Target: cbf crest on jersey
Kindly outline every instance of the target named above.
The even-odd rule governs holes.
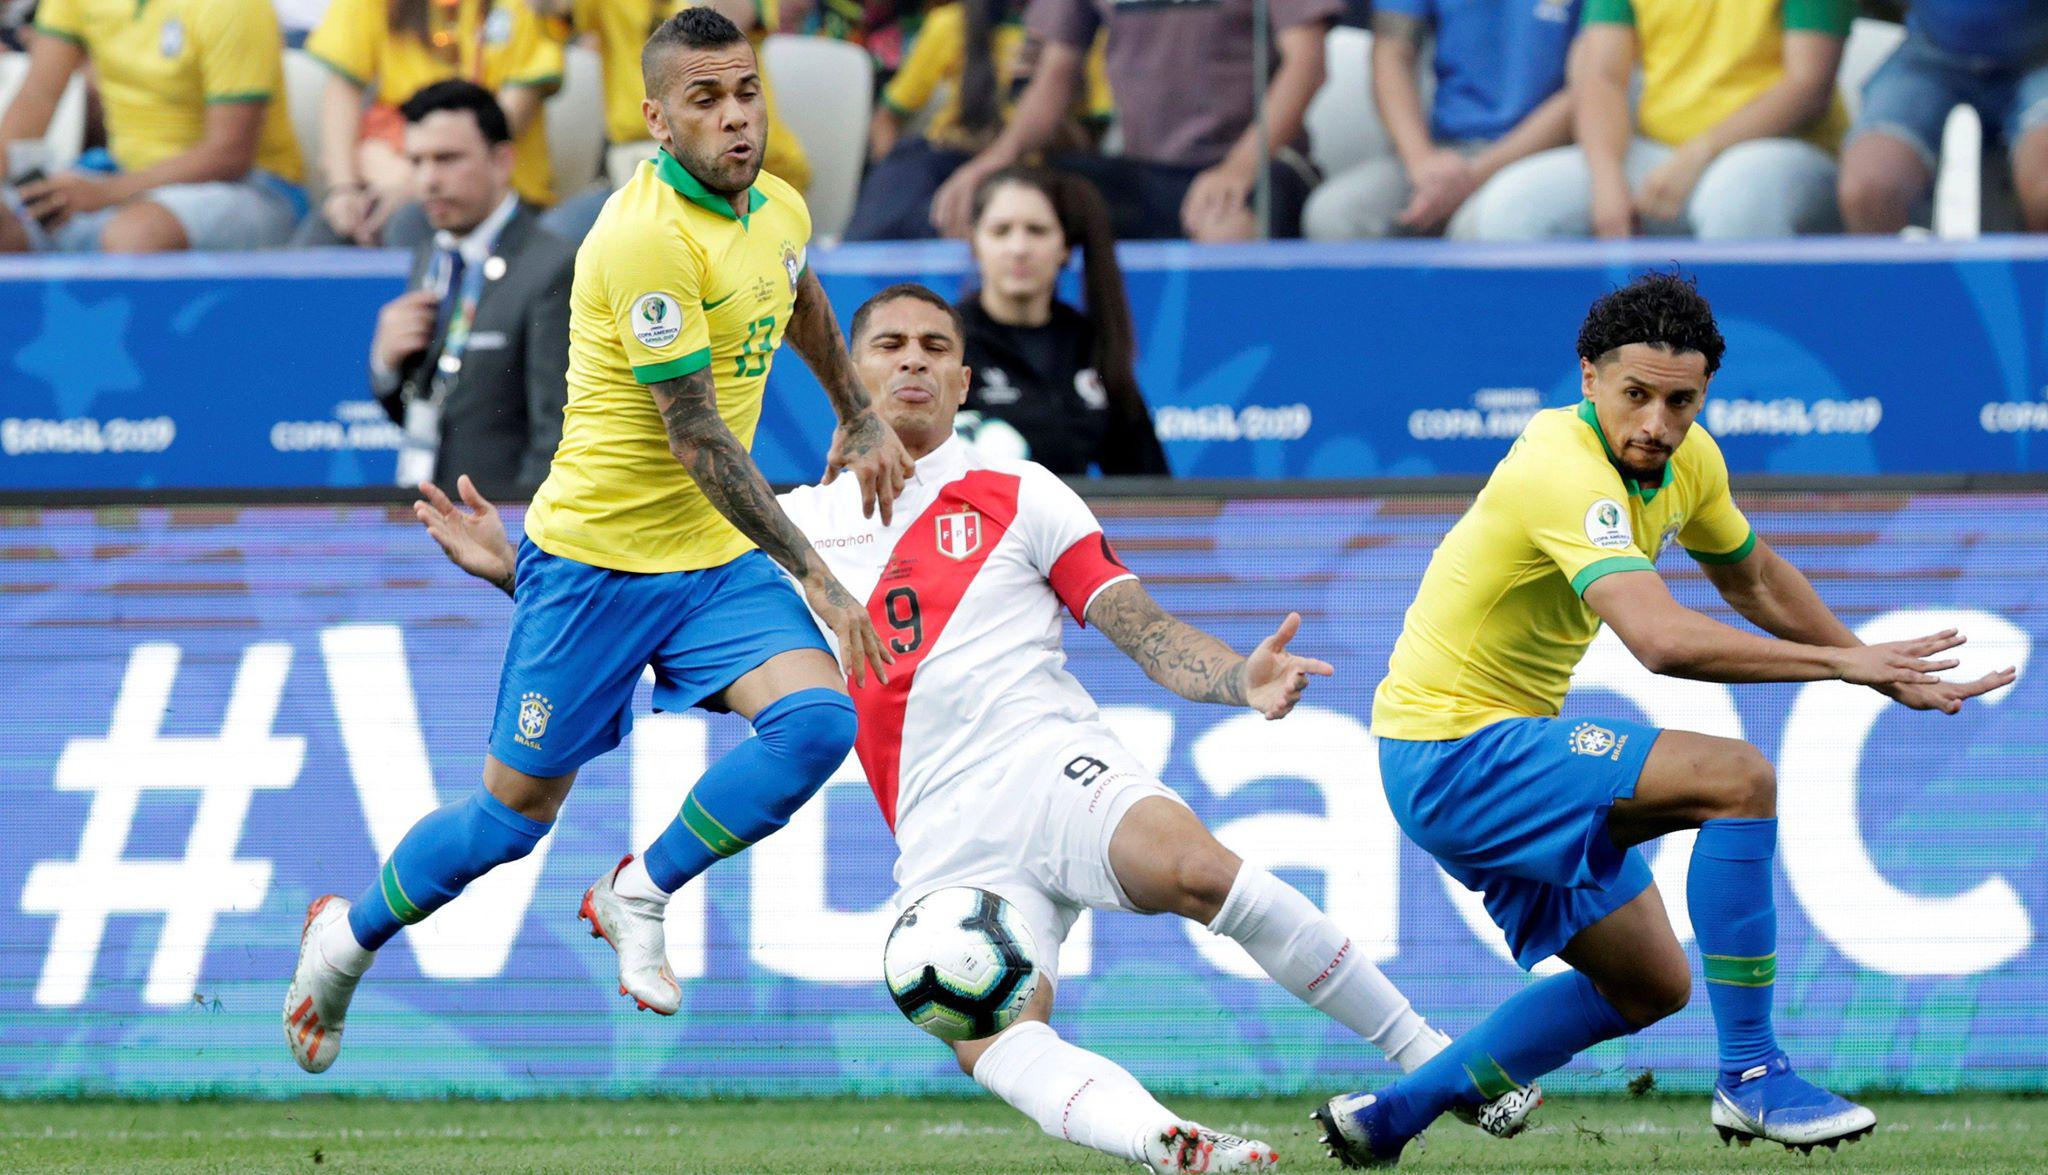
[[[975,511],[970,510],[940,515],[935,520],[937,549],[943,554],[956,560],[965,560],[977,552],[982,542],[981,516]]]
[[[782,248],[782,262],[787,275],[791,290],[795,290],[804,267],[803,256],[790,242],[784,241]]]
[[[1618,761],[1622,747],[1626,744],[1628,735],[1618,736],[1613,730],[1588,722],[1581,722],[1571,731],[1569,739],[1571,751],[1576,754],[1594,757],[1611,757]]]

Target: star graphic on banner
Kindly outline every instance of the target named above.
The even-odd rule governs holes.
[[[133,307],[126,297],[112,297],[92,303],[80,302],[62,283],[50,283],[44,288],[42,333],[15,352],[11,362],[12,369],[50,385],[57,418],[69,418],[86,414],[101,393],[135,390],[142,385],[142,374],[127,350],[126,341]]]

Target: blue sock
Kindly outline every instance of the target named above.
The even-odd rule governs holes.
[[[643,860],[650,879],[663,891],[671,893],[718,861],[736,854],[783,826],[839,766],[854,743],[855,709],[845,694],[821,687],[794,692],[763,708],[753,719],[755,734],[708,768],[685,799],[680,814],[645,852]]]
[[[404,925],[415,924],[457,896],[467,884],[494,867],[526,856],[551,826],[518,814],[481,787],[470,797],[435,810],[413,826],[380,870],[379,877],[351,907],[348,918],[356,939],[365,949],[377,950]]]
[[[1772,868],[1777,830],[1777,819],[1710,819],[1700,826],[1687,880],[1688,907],[1703,960],[1706,984],[1719,1040],[1722,1072],[1734,1075],[1771,1059],[1778,1051],[1772,1020],[1776,958],[1776,924]]]
[[[1379,1092],[1390,1108],[1389,1125],[1406,1136],[1418,1133],[1453,1104],[1479,1105],[1565,1064],[1572,1056],[1592,1045],[1632,1032],[1631,1026],[1585,976],[1573,970],[1532,983],[1504,1002],[1479,1025],[1422,1066]]]

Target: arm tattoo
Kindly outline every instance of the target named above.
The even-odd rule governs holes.
[[[490,581],[495,586],[505,593],[508,597],[516,598],[515,588],[516,582],[515,571],[509,569],[504,575]]]
[[[871,409],[871,401],[860,381],[848,353],[833,311],[816,276],[807,269],[799,279],[794,308],[785,337],[804,359],[826,392],[839,421],[850,422]]]
[[[809,583],[815,557],[804,535],[787,517],[749,454],[719,415],[714,376],[709,368],[649,387],[664,422],[672,451],[688,471],[711,505],[740,531],[802,583]]]
[[[1127,654],[1158,684],[1191,701],[1246,706],[1245,660],[1218,639],[1175,618],[1164,611],[1138,581],[1124,581],[1101,591],[1088,609],[1087,620]]]

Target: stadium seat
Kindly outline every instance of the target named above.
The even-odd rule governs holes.
[[[1859,109],[1863,88],[1871,76],[1896,49],[1906,35],[1903,26],[1895,23],[1860,17],[1853,22],[1837,72],[1837,89],[1852,118]]]
[[[845,42],[819,37],[777,34],[765,39],[763,50],[765,69],[774,80],[780,112],[803,144],[813,172],[806,198],[812,214],[815,239],[836,239],[850,219],[862,174],[873,95],[873,66],[866,52]]]
[[[325,176],[321,165],[323,154],[319,130],[321,105],[327,82],[332,75],[326,66],[302,50],[289,49],[284,53],[283,68],[286,96],[294,134],[302,156],[307,194],[314,207],[318,208],[324,196]]]
[[[72,77],[59,101],[43,140],[49,147],[52,167],[64,167],[75,161],[82,151],[86,117],[86,81],[82,71]],[[23,53],[0,54],[0,112],[6,109],[25,80],[28,68],[28,55]]]
[[[545,104],[546,130],[555,194],[562,199],[579,193],[598,180],[605,149],[601,59],[594,49],[578,43],[567,48],[562,86]]]
[[[1393,150],[1370,93],[1370,66],[1371,34],[1363,29],[1340,25],[1331,30],[1325,40],[1326,79],[1305,113],[1305,124],[1310,138],[1312,159],[1326,177],[1373,157],[1390,154]]]

